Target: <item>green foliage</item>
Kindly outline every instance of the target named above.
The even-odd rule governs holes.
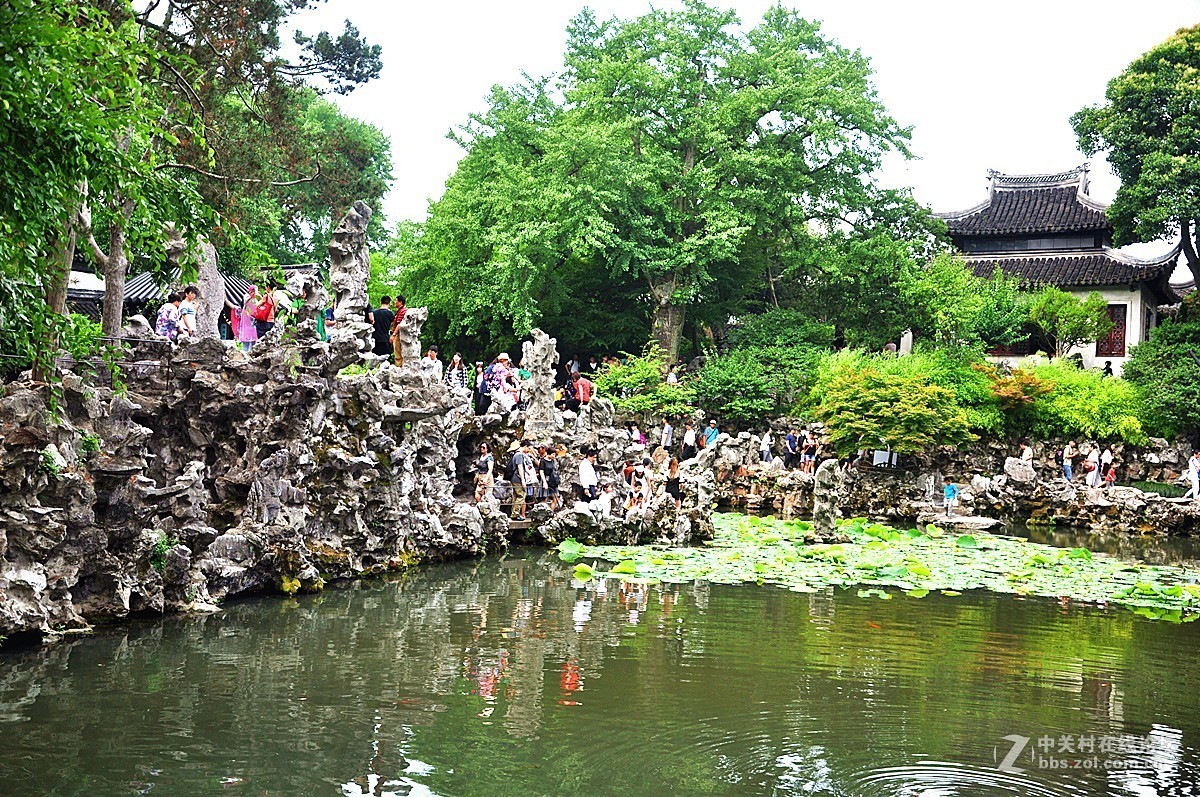
[[[839,454],[846,455],[862,448],[888,447],[899,453],[914,453],[940,445],[960,444],[973,439],[968,413],[960,403],[954,390],[937,383],[933,377],[921,369],[913,357],[898,358],[847,351],[830,357],[822,366],[811,399],[815,416],[826,424],[833,447]]]
[[[1104,104],[1083,108],[1071,118],[1081,149],[1090,155],[1103,151],[1121,183],[1108,214],[1114,225],[1114,236],[1118,244],[1152,240],[1182,231],[1186,243],[1192,244],[1196,233],[1194,220],[1200,219],[1200,118],[1195,110],[1200,104],[1200,83],[1195,79],[1200,66],[1200,25],[1181,29],[1165,41],[1140,57],[1107,85]],[[1192,251],[1187,254],[1192,273],[1200,280],[1200,265]]]
[[[1001,374],[992,364],[980,363],[972,366],[991,380],[991,388],[1002,410],[1018,412],[1032,404],[1037,397],[1048,393],[1054,389],[1054,383],[1041,379],[1029,368],[1019,368],[1007,374]]]
[[[81,436],[81,445],[80,450],[86,456],[100,452],[101,442],[101,438],[97,435],[93,433],[83,433]]]
[[[666,362],[661,352],[649,346],[646,353],[640,356],[626,355],[624,361],[604,367],[594,380],[598,392],[612,400],[615,407],[625,413],[646,416],[676,416],[691,413],[695,396],[691,387],[685,384],[669,385],[665,382]]]
[[[1053,383],[1054,389],[1035,398],[1029,408],[1028,422],[1033,433],[1042,437],[1066,437],[1124,441],[1133,444],[1145,444],[1147,437],[1140,419],[1143,412],[1143,405],[1137,390],[1130,382],[1119,378],[1107,378],[1097,371],[1079,369],[1070,362],[1057,360],[1047,364],[1033,366],[1033,374],[1040,380]]]
[[[1144,419],[1147,429],[1155,434],[1170,437],[1179,434],[1193,434],[1200,430],[1200,365],[1192,356],[1200,356],[1200,315],[1184,320],[1168,320],[1153,331],[1150,340],[1139,344],[1132,350],[1130,358],[1123,368],[1123,377],[1138,388],[1144,408]]]
[[[354,363],[343,368],[337,373],[337,378],[348,379],[368,374],[372,370],[364,363]]]
[[[52,478],[56,478],[61,474],[62,467],[60,455],[48,447],[40,453],[39,470]]]
[[[487,111],[475,115],[456,136],[467,151],[440,200],[432,204],[418,255],[404,269],[411,296],[445,318],[448,331],[502,338],[557,318],[568,321],[572,346],[584,344],[589,333],[613,329],[630,336],[650,334],[672,360],[677,355],[682,327],[690,313],[702,324],[723,324],[754,291],[756,279],[790,269],[801,245],[814,263],[843,232],[845,217],[884,235],[868,218],[883,195],[870,178],[886,151],[906,152],[907,132],[888,116],[876,98],[866,58],[821,36],[818,25],[780,7],[769,9],[758,26],[742,27],[735,14],[692,0],[681,10],[653,10],[637,19],[600,21],[587,9],[571,21],[561,85],[538,80],[492,91]],[[610,285],[595,301],[577,285],[603,279]]]
[[[101,325],[87,316],[80,314],[72,314],[61,338],[62,347],[74,358],[79,361],[83,361],[99,354],[103,346],[103,335]]]
[[[765,312],[742,317],[730,331],[729,342],[732,348],[815,347],[828,349],[833,342],[834,332],[832,325],[817,321],[808,314],[792,308],[774,308]]]
[[[166,564],[166,556],[173,547],[179,544],[179,540],[170,536],[161,530],[156,533],[150,556],[150,562],[153,567],[161,573],[164,571]]]
[[[859,598],[887,599],[902,592],[912,598],[922,598],[935,589],[952,598],[970,590],[986,589],[992,593],[1037,596],[1057,600],[1067,597],[1078,602],[1122,605],[1148,618],[1187,623],[1200,618],[1200,589],[1196,569],[1117,560],[1084,548],[1065,549],[1027,541],[1019,537],[986,534],[948,535],[933,527],[905,532],[860,518],[841,521],[837,530],[848,538],[844,543],[811,545],[805,542],[811,523],[716,513],[714,539],[708,545],[668,549],[651,546],[588,546],[577,552],[581,556],[615,563],[608,571],[579,564],[586,578],[653,579],[668,583],[686,583],[699,579],[720,584],[775,584],[800,593],[833,587],[865,587],[856,591]]]
[[[1018,339],[1028,316],[1027,301],[1019,289],[1019,279],[1006,276],[999,268],[987,279],[978,278],[958,256],[940,254],[931,262],[908,270],[901,280],[901,300],[912,312],[912,328],[936,340],[952,343],[983,344],[987,346],[1009,344]]]
[[[724,356],[709,358],[695,380],[697,399],[707,412],[736,422],[757,423],[775,414],[781,409],[777,400],[781,386],[778,372],[769,371],[757,354],[759,349],[737,349]]]
[[[1099,292],[1091,292],[1086,299],[1082,300],[1067,292],[1052,286],[1045,288],[1031,299],[1029,310],[1029,320],[1040,328],[1053,341],[1056,357],[1064,357],[1071,349],[1107,336],[1113,327],[1107,313],[1107,302]]]

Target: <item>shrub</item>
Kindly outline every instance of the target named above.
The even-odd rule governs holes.
[[[937,445],[960,444],[973,439],[967,413],[951,388],[935,384],[930,374],[922,372],[915,358],[895,358],[844,351],[827,359],[821,370],[812,398],[815,416],[827,425],[832,447],[844,456],[861,448],[886,447],[899,453],[914,453]]]
[[[690,386],[684,384],[670,385],[665,383],[666,364],[664,355],[654,349],[648,349],[646,353],[640,356],[627,355],[624,362],[604,367],[595,379],[596,391],[612,400],[615,407],[624,413],[640,415],[668,416],[688,414],[693,410],[694,392]]]
[[[743,422],[756,422],[778,412],[779,377],[770,372],[754,350],[735,350],[726,355],[709,359],[695,380],[696,397],[705,410],[726,419]]]
[[[1123,377],[1137,388],[1143,404],[1145,426],[1154,433],[1167,437],[1200,431],[1200,363],[1193,359],[1193,354],[1200,357],[1200,317],[1185,321],[1169,321],[1154,330],[1150,340],[1136,346],[1123,370]]]
[[[1103,439],[1119,439],[1131,444],[1143,444],[1148,440],[1140,419],[1143,407],[1138,391],[1130,382],[1120,378],[1104,377],[1099,371],[1083,370],[1067,361],[1059,359],[1047,364],[1033,366],[1033,374],[1040,380],[1052,382],[1054,389],[1035,398],[1029,407],[1028,424],[1032,433],[1044,437],[1064,436]]]

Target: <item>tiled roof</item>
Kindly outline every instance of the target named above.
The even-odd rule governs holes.
[[[153,302],[161,300],[168,292],[167,286],[159,284],[152,273],[145,272],[129,277],[126,282],[124,296],[125,302]],[[225,285],[226,299],[236,306],[240,306],[245,295],[249,290],[250,283],[237,275],[222,274]],[[178,285],[181,275],[178,268],[172,272],[171,284]]]
[[[1068,232],[1097,232],[1111,229],[1111,225],[1098,203],[1082,199],[1076,187],[1061,186],[1048,188],[997,189],[989,202],[970,210],[944,216],[952,236],[1007,235]]]
[[[1114,285],[1148,281],[1170,276],[1178,256],[1178,247],[1163,257],[1152,261],[1141,261],[1115,253],[1111,250],[996,257],[992,256],[973,256],[966,259],[977,276],[986,277],[991,275],[998,266],[1006,273],[1020,278],[1024,286],[1052,285],[1066,287]]]

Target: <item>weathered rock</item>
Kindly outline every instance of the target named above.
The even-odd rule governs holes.
[[[1017,457],[1007,457],[1004,462],[1003,469],[1006,476],[1015,482],[1026,484],[1033,482],[1037,480],[1037,474],[1031,463],[1023,460]]]
[[[829,535],[835,531],[840,512],[842,479],[837,460],[828,459],[820,463],[816,471],[813,492],[813,521],[814,529],[818,535]]]
[[[554,408],[555,376],[558,360],[556,341],[541,330],[536,328],[531,331],[531,340],[522,344],[522,366],[532,374],[523,384],[523,398],[526,404],[525,419],[525,430],[537,433],[563,428],[563,418]]]

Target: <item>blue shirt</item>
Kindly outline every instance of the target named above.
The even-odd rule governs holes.
[[[949,501],[957,499],[959,494],[959,489],[954,483],[945,484],[944,493],[944,497],[946,501]]]
[[[719,429],[709,425],[704,432],[704,438],[706,446],[712,445],[719,433]]]

